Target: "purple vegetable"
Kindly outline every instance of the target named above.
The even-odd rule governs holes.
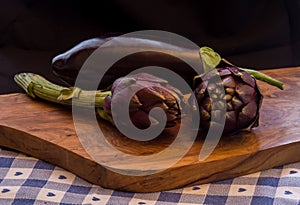
[[[103,91],[99,90],[95,91],[89,91],[74,87],[68,88],[56,85],[48,81],[44,78],[36,74],[28,73],[23,73],[15,75],[15,81],[33,98],[37,97],[46,100],[61,104],[68,105],[87,106],[95,106],[96,110],[100,117],[111,122],[111,123],[115,125],[112,115],[111,105],[112,101],[115,103],[114,112],[117,116],[122,111],[129,109],[130,118],[133,124],[140,129],[144,129],[150,126],[151,122],[155,124],[160,122],[161,115],[152,115],[152,119],[149,119],[149,112],[156,107],[162,108],[165,112],[167,118],[166,127],[174,127],[180,120],[181,114],[186,105],[183,95],[179,90],[172,86],[167,81],[152,75],[145,73],[140,73],[133,75],[129,75],[118,79],[114,81],[111,91]],[[129,99],[130,93],[135,90],[139,92],[134,93],[133,97]],[[129,108],[126,107],[128,100],[129,102]]]
[[[150,121],[149,117],[149,113],[153,108],[158,107],[164,110],[166,114],[167,118],[167,122],[166,127],[172,127],[179,121],[182,110],[182,105],[184,106],[185,102],[182,93],[177,89],[169,84],[167,81],[152,75],[145,73],[138,73],[140,74],[131,75],[123,77],[118,79],[113,83],[111,91],[112,95],[105,98],[103,109],[110,117],[112,116],[111,109],[111,104],[112,100],[117,101],[117,106],[115,111],[118,115],[118,109],[124,109],[123,105],[126,98],[129,96],[133,89],[140,90],[134,94],[130,101],[129,108],[130,117],[134,125],[140,129],[144,129],[150,126],[151,121],[155,123],[160,121],[161,116],[154,116]]]
[[[222,113],[220,110],[226,106],[226,119],[223,133],[226,134],[235,132],[244,129],[249,129],[258,125],[259,111],[262,101],[262,95],[258,87],[255,79],[245,71],[233,66],[229,66],[231,67],[217,68],[218,74],[220,76],[225,93],[221,91],[215,83],[210,83],[212,78],[216,75],[211,74],[214,70],[208,72],[195,79],[195,86],[194,93],[198,103],[200,115],[200,126],[204,129],[208,129],[211,123],[219,123],[217,122],[210,122],[213,115],[217,121]],[[213,102],[217,105],[212,110],[212,102]],[[218,99],[225,99],[224,101]]]

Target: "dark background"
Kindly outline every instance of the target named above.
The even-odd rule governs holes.
[[[51,60],[54,56],[67,50],[83,40],[116,32],[128,32],[149,29],[163,30],[176,33],[190,39],[200,46],[209,46],[213,48],[223,56],[237,65],[257,69],[288,67],[300,65],[300,0],[245,0],[241,1],[233,0],[222,1],[176,0],[149,0],[142,1],[126,0],[109,0],[105,1],[77,0],[1,0],[0,5],[0,93],[17,92],[21,91],[13,81],[14,74],[21,72],[33,72],[41,74],[53,81],[60,82],[51,72]]]

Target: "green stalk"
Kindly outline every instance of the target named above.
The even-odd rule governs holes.
[[[281,89],[282,91],[284,88],[284,84],[282,82],[275,79],[265,74],[255,70],[243,68],[239,68],[245,71],[254,77],[255,79],[263,81],[269,84],[277,87]]]
[[[225,59],[222,59],[219,54],[212,49],[208,47],[201,47],[200,50],[200,54],[203,64],[204,71],[205,73],[216,68],[218,64],[222,61],[230,65],[237,67]],[[263,81],[273,86],[275,86],[282,90],[284,89],[284,86],[282,82],[275,79],[270,76],[260,72],[259,71],[250,69],[242,68],[238,67],[241,69],[245,71],[251,75],[256,79],[262,81]]]
[[[103,92],[99,90],[95,91],[91,91],[83,90],[79,88],[75,87],[71,87],[69,88],[57,85],[50,82],[44,78],[39,75],[31,73],[23,73],[15,75],[14,79],[17,84],[26,91],[28,95],[34,98],[38,97],[39,98],[56,103],[66,105],[71,105],[87,107],[88,106],[93,106],[98,108],[102,108],[105,100],[106,96],[111,95],[111,91],[107,91]]]
[[[100,107],[96,109],[97,114],[103,119],[107,120],[108,121],[113,125],[115,125],[115,124],[111,116],[108,115],[103,109],[104,108],[100,108]]]

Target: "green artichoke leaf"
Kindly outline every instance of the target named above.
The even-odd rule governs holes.
[[[221,56],[211,48],[205,46],[200,48],[200,54],[203,64],[204,72],[206,73],[216,68],[216,66],[220,63],[221,59]]]

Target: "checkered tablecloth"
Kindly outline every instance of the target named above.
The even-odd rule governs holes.
[[[125,204],[148,205],[157,204],[155,205],[190,204],[213,204],[220,205],[225,204],[244,205],[248,204],[259,205],[267,205],[271,204],[286,205],[300,205],[300,163],[291,164],[236,178],[187,188],[153,193],[131,193],[105,189],[91,184],[67,171],[37,159],[12,151],[2,148],[0,151],[0,205],[12,204],[17,205],[45,204],[49,205],[64,204],[115,204],[120,205]]]

